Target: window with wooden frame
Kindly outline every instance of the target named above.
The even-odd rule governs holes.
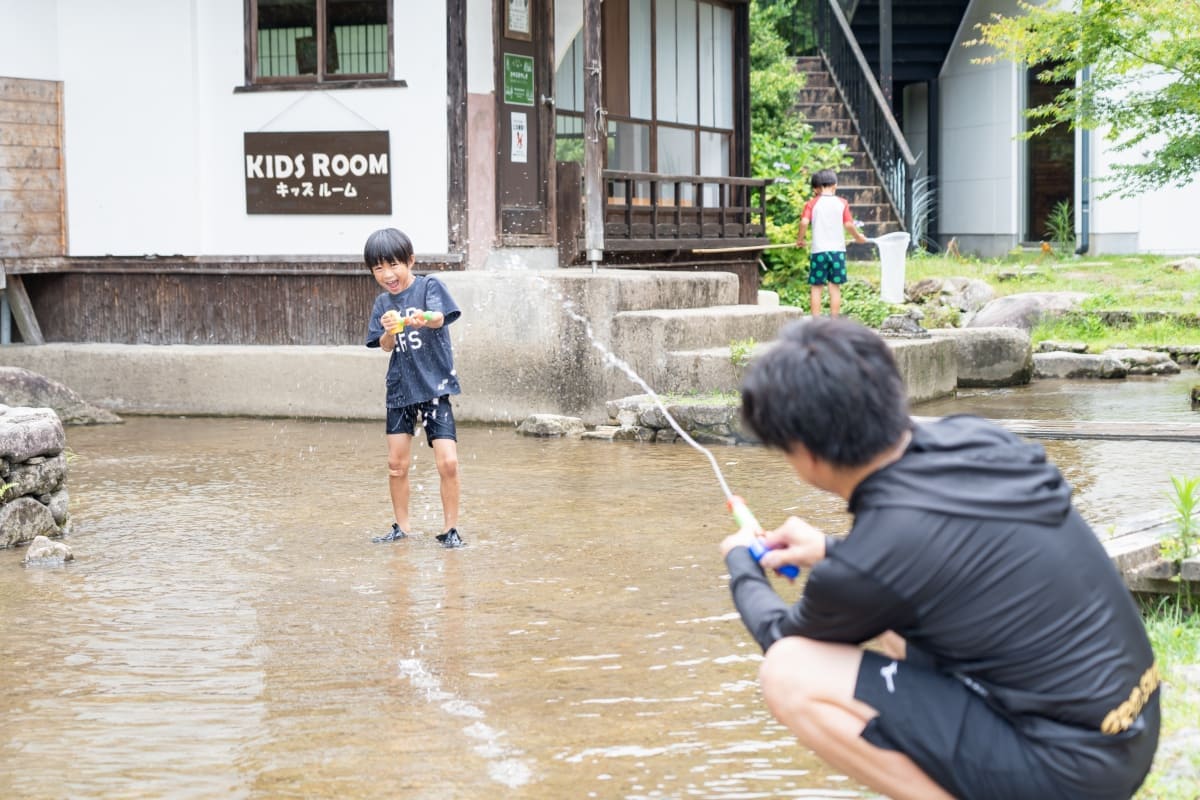
[[[393,68],[393,26],[390,0],[245,0],[247,21],[246,64],[246,85],[300,85],[391,80]]]
[[[677,175],[729,176],[732,162],[735,130],[734,13],[727,4],[705,0],[606,0],[603,7],[604,105],[608,113],[606,168]],[[582,117],[582,31],[561,60],[556,76],[556,105],[559,160],[581,159]],[[694,203],[690,186],[681,202]],[[715,202],[715,198],[704,198],[706,204]]]

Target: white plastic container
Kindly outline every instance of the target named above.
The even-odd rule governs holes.
[[[881,299],[886,302],[899,304],[904,302],[905,264],[906,254],[910,240],[910,233],[900,231],[886,234],[870,240],[878,247],[881,266]]]

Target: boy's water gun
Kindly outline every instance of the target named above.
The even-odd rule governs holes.
[[[398,315],[399,322],[392,327],[388,329],[388,332],[397,335],[403,332],[406,322],[406,317],[402,315]],[[420,315],[427,321],[431,321],[435,316],[435,312],[429,311],[425,311]]]
[[[749,528],[759,531],[763,530],[761,526],[740,496],[733,495],[729,499],[727,505],[735,520],[740,528]],[[756,539],[748,548],[755,561],[759,562],[769,549],[760,539]],[[793,581],[799,576],[800,570],[796,565],[786,564],[774,571],[782,575]]]

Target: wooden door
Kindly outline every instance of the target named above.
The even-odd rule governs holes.
[[[497,184],[498,226],[502,245],[551,245],[554,240],[553,194],[554,190],[553,147],[554,134],[553,91],[553,0],[499,0],[496,93],[498,133]]]

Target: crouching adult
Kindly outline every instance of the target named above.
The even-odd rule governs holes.
[[[765,701],[776,718],[822,758],[861,783],[895,798],[1128,799],[1147,776],[1157,744],[1159,722],[1158,676],[1151,647],[1136,605],[1096,536],[1071,504],[1071,488],[1041,449],[980,418],[964,415],[915,425],[908,413],[905,387],[886,343],[870,330],[846,319],[821,318],[793,323],[749,369],[742,390],[744,420],[765,445],[779,450],[803,481],[845,499],[854,522],[847,536],[836,539],[793,517],[773,531],[740,530],[722,542],[733,598],[744,624],[766,653],[760,675]],[[790,564],[811,569],[800,600],[789,605],[774,590],[764,571]],[[757,536],[768,550],[757,562],[750,551]]]

